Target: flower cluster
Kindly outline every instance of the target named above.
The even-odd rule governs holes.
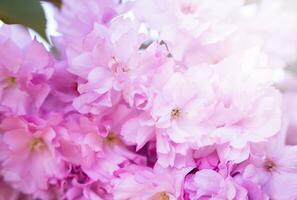
[[[60,36],[51,38],[60,54],[54,54],[48,51],[22,28],[14,25],[2,25],[0,32],[0,200],[40,199],[45,200],[257,200],[292,200],[297,198],[297,145],[294,139],[294,112],[284,106],[284,96],[275,85],[274,74],[295,61],[297,54],[297,15],[282,7],[281,0],[264,0],[259,3],[250,3],[240,0],[147,0],[125,1],[99,0],[64,0],[62,8],[56,14]]]

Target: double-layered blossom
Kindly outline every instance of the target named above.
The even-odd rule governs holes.
[[[94,25],[94,29],[84,39],[83,46],[79,53],[69,54],[69,71],[81,78],[78,81],[78,92],[81,94],[73,101],[73,106],[82,113],[86,113],[99,114],[102,109],[116,104],[119,100],[120,95],[119,91],[123,89],[125,84],[129,78],[129,70],[136,65],[135,60],[131,60],[132,57],[137,56],[138,52],[137,51],[143,40],[140,34],[137,33],[137,26],[127,19],[119,18],[112,23],[109,29],[101,25]],[[125,23],[125,27],[121,26]],[[129,49],[122,50],[127,47]]]
[[[1,38],[0,40],[1,50],[0,54],[1,58],[0,69],[0,80],[1,78],[0,88],[1,110],[4,110],[6,114],[15,114],[19,115],[26,114],[33,114],[37,112],[50,91],[50,87],[47,82],[53,72],[52,63],[53,65],[52,57],[41,44],[34,39],[33,42],[28,32],[19,27],[3,25],[0,31]]]
[[[268,143],[260,145],[254,147],[252,155],[250,159],[250,163],[245,170],[244,174],[245,178],[257,182],[262,185],[263,189],[271,198],[278,199],[289,199],[294,196],[296,196],[297,191],[296,172],[297,168],[296,157],[296,152],[297,150],[295,146],[290,146],[284,145],[282,141],[278,138]],[[286,192],[283,192],[284,188],[285,187]]]
[[[48,181],[52,178],[62,178],[65,168],[63,161],[57,157],[57,149],[58,145],[56,141],[56,133],[51,126],[47,125],[44,121],[32,118],[16,117],[9,117],[4,119],[0,125],[3,136],[1,138],[1,170],[1,174],[4,178],[4,180],[11,184],[15,188],[25,193],[32,194],[38,191],[46,191],[48,188]]]
[[[65,120],[65,124],[61,124],[61,126],[57,127],[60,136],[61,146],[59,147],[59,151],[63,159],[72,165],[81,167],[84,173],[88,176],[90,180],[95,181],[99,180],[102,182],[108,182],[113,177],[113,173],[127,163],[132,163],[145,164],[145,158],[130,151],[124,146],[118,133],[118,120],[122,120],[127,116],[124,106],[120,106],[112,112],[113,114],[117,113],[118,119],[111,119],[110,112],[100,118],[89,119],[89,118],[77,115],[70,116]]]

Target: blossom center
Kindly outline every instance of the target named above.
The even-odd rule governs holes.
[[[180,117],[182,112],[181,113],[181,109],[179,108],[175,108],[171,110],[171,119],[176,119]]]
[[[186,15],[192,14],[195,13],[196,9],[196,7],[189,3],[184,3],[186,4],[182,4],[180,8],[181,12]]]
[[[167,192],[160,192],[158,193],[157,193],[150,198],[150,200],[170,200],[169,194],[168,196],[166,193]]]
[[[160,194],[161,200],[170,200],[169,196],[164,192],[161,192]]]
[[[7,80],[7,82],[12,85],[14,85],[18,82],[17,81],[16,77],[10,76],[12,77],[8,77]]]
[[[118,138],[116,134],[115,133],[111,131],[112,132],[109,132],[105,139],[106,139],[106,143],[110,144],[114,144],[118,142]]]
[[[43,148],[45,145],[44,141],[40,138],[34,138],[31,142],[31,148],[32,150],[37,149]]]
[[[264,168],[268,171],[270,172],[275,171],[276,167],[276,164],[271,160],[266,160],[264,164]]]

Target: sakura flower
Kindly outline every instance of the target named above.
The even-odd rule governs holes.
[[[153,43],[145,50],[142,53],[139,57],[139,67],[136,68],[130,71],[131,78],[123,90],[123,98],[128,103],[131,108],[136,109],[135,113],[124,121],[123,122],[120,133],[126,143],[133,145],[137,145],[137,150],[144,146],[150,139],[154,138],[155,126],[155,120],[151,116],[150,112],[153,106],[155,96],[158,92],[174,73],[174,64],[172,60],[167,57],[167,53],[162,46],[155,43]],[[135,130],[139,130],[136,133]],[[146,76],[143,75],[145,72]]]
[[[276,199],[291,199],[291,197],[296,196],[297,189],[296,176],[296,171],[297,167],[296,160],[296,150],[297,150],[295,146],[286,146],[278,141],[272,140],[271,142],[263,145],[256,146],[252,157],[251,158],[251,165],[248,166],[246,170],[245,176],[249,179],[256,181],[262,185],[263,189],[271,198]],[[283,185],[286,189],[286,192],[284,192]]]
[[[53,69],[51,68],[52,58],[42,45],[35,40],[31,40],[29,33],[17,26],[9,25],[4,25],[0,31],[1,38],[0,41],[1,48],[0,57],[1,55],[0,72],[1,76],[0,97],[1,107],[9,110],[10,113],[17,114],[29,114],[36,113],[49,93],[50,88],[46,81],[51,77]],[[19,41],[22,37],[24,41]]]
[[[242,60],[237,64],[236,70],[230,71],[226,68],[236,65],[228,62],[237,60],[231,57],[216,65],[220,82],[217,89],[218,99],[219,101],[215,110],[214,115],[210,118],[210,122],[216,127],[212,132],[213,136],[219,139],[217,143],[227,143],[227,149],[221,149],[222,159],[225,155],[230,158],[231,158],[229,149],[239,156],[232,161],[240,162],[248,158],[248,151],[249,143],[255,143],[265,141],[275,135],[280,131],[282,122],[281,97],[277,90],[271,87],[271,77],[266,75],[271,71],[266,67],[261,67],[262,65],[261,56],[259,59],[254,56],[259,51],[254,49],[253,49],[239,54],[242,56]],[[237,70],[241,71],[242,77],[235,75]],[[237,78],[227,78],[226,74],[227,70],[231,77],[236,77]],[[235,72],[234,76],[231,74]]]
[[[211,112],[211,107],[214,95],[213,93],[211,81],[212,75],[211,69],[205,68],[201,68],[200,70],[190,69],[184,74],[178,72],[174,73],[171,77],[165,84],[160,94],[156,96],[153,104],[152,113],[153,118],[156,120],[156,127],[162,129],[167,129],[168,136],[176,143],[181,143],[187,141],[187,138],[195,138],[195,135],[199,135],[199,122],[203,121]],[[203,82],[208,80],[208,86],[203,88],[198,86],[198,83]],[[200,73],[204,75],[196,76],[194,81],[194,74],[197,75]]]
[[[175,65],[172,59],[168,57],[168,52],[165,45],[154,42],[145,49],[141,50],[138,55],[134,58],[135,62],[130,65],[129,76],[129,81],[125,85],[123,89],[123,98],[130,106],[140,110],[147,110],[151,109],[153,102],[154,97],[157,92],[161,88],[174,72]]]
[[[125,122],[122,127],[121,134],[128,144],[136,144],[138,150],[149,140],[155,138],[157,146],[158,162],[164,167],[169,165],[173,166],[175,162],[182,166],[183,161],[189,163],[193,162],[189,158],[190,153],[188,150],[192,144],[196,146],[208,145],[210,142],[208,138],[203,139],[205,128],[201,122],[210,116],[214,100],[214,95],[211,83],[206,87],[202,88],[197,85],[201,82],[207,81],[211,82],[212,70],[206,67],[192,68],[184,73],[179,72],[171,73],[171,77],[168,77],[161,88],[162,93],[157,93],[152,100],[152,108],[147,112],[143,112],[135,117],[133,117]],[[175,90],[178,86],[179,90]],[[158,82],[160,79],[156,79]]]
[[[4,136],[1,139],[1,145],[3,148],[1,151],[1,174],[4,178],[4,180],[11,184],[15,188],[25,193],[31,194],[40,191],[48,189],[48,180],[51,178],[55,178],[62,177],[64,172],[64,165],[57,155],[56,149],[57,145],[54,141],[56,137],[55,131],[50,127],[44,124],[40,124],[25,118],[17,117],[11,117],[3,120],[0,126]]]
[[[100,25],[95,25],[93,31],[84,37],[84,41],[82,49],[79,53],[69,53],[68,55],[70,66],[69,71],[79,76],[81,79],[78,84],[78,90],[80,94],[74,101],[73,104],[76,109],[83,113],[89,113],[98,114],[100,110],[113,105],[117,103],[120,95],[119,91],[122,89],[129,78],[130,65],[135,65],[130,58],[136,55],[139,48],[143,41],[142,35],[137,32],[138,28],[138,24],[133,24],[128,20],[120,18],[114,20],[109,29]],[[126,48],[128,42],[129,44],[129,49]],[[126,25],[124,30],[122,24]],[[125,47],[125,51],[120,50]]]
[[[112,176],[114,171],[119,169],[123,165],[128,162],[134,162],[140,164],[145,164],[145,158],[134,153],[124,146],[119,135],[117,133],[117,123],[107,115],[102,117],[102,119],[95,118],[91,119],[82,116],[72,115],[67,119],[66,123],[59,127],[58,126],[58,131],[61,135],[60,139],[61,143],[59,150],[64,160],[75,165],[81,166],[82,170],[94,181],[100,180],[102,182],[108,182]],[[123,115],[123,106],[114,111],[117,112],[119,118],[122,111],[123,118],[127,115]]]

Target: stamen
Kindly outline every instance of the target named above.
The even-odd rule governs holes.
[[[7,80],[9,84],[14,85],[18,82],[17,81],[16,77],[10,76],[12,77],[8,77]]]
[[[268,171],[271,172],[276,170],[277,165],[271,160],[266,160],[264,164],[264,168]]]
[[[31,143],[31,150],[39,149],[45,147],[45,143],[44,142],[41,138],[34,138]]]
[[[161,192],[160,195],[161,199],[159,200],[170,200],[170,198],[165,192]]]
[[[168,196],[166,193],[167,192],[159,192],[155,194],[148,200],[170,200],[169,194]]]
[[[179,108],[174,108],[173,110],[172,108],[171,115],[171,119],[176,119],[180,117],[182,112],[181,113],[181,109]]]
[[[110,131],[106,138],[105,137],[106,143],[110,144],[114,144],[118,142],[119,140],[117,136],[114,132]]]

